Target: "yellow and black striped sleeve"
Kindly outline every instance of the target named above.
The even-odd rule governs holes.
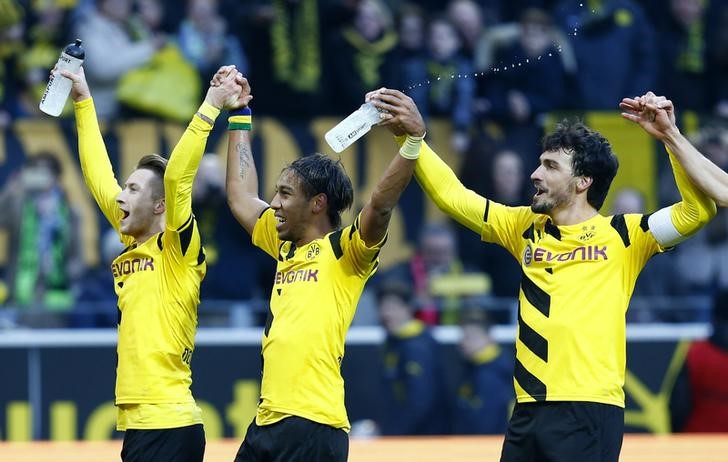
[[[366,276],[371,275],[378,265],[378,259],[379,253],[387,238],[386,234],[378,243],[371,246],[367,246],[362,237],[360,231],[360,213],[351,225],[327,235],[337,259],[342,258],[348,263],[355,273],[361,276]]]

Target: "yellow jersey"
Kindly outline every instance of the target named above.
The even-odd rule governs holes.
[[[191,360],[194,349],[200,286],[206,271],[205,257],[196,221],[192,215],[191,202],[192,183],[212,126],[196,115],[170,156],[164,177],[166,213],[165,229],[145,242],[137,242],[129,236],[120,235],[121,241],[128,246],[111,264],[119,313],[115,402],[119,408],[117,429],[164,429],[202,423],[201,415],[191,394]],[[118,233],[122,213],[115,199],[121,189],[115,178],[99,128],[92,98],[75,104],[79,141],[80,161],[86,183],[107,219]],[[214,120],[220,111],[204,103],[199,111]]]
[[[252,242],[278,261],[268,316],[262,341],[262,356],[263,360],[261,394],[256,420],[257,425],[267,425],[293,415],[348,431],[350,427],[344,403],[344,382],[340,372],[340,366],[344,356],[344,341],[365,283],[377,268],[379,251],[385,240],[368,248],[360,236],[358,216],[352,225],[330,233],[297,249],[294,243],[280,240],[275,229],[276,223],[273,210],[269,208],[262,213],[253,230]]]
[[[633,214],[610,216],[596,215],[582,223],[566,226],[555,226],[547,215],[533,213],[529,207],[508,207],[489,200],[464,187],[452,170],[423,142],[415,172],[417,181],[437,206],[459,222],[481,235],[482,240],[504,246],[520,263],[522,268],[514,376],[517,402],[552,401],[583,401],[603,403],[624,407],[623,387],[626,367],[625,314],[639,273],[651,256],[664,250],[650,231],[647,215]],[[696,232],[715,211],[715,204],[686,179],[685,172],[670,155],[677,184],[683,200],[671,207],[671,220],[683,237]]]

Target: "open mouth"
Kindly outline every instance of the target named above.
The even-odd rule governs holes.
[[[122,221],[129,217],[130,214],[129,211],[123,210],[122,211]]]
[[[535,186],[536,188],[536,193],[535,191],[534,197],[538,197],[546,193],[546,190],[543,188],[539,186]]]

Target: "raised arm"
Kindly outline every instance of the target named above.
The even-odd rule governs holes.
[[[226,178],[226,189],[227,201],[233,215],[248,233],[252,235],[254,227],[260,214],[269,205],[258,197],[258,182],[257,173],[251,149],[250,134],[252,127],[252,113],[248,105],[251,99],[249,82],[240,73],[237,77],[238,84],[242,86],[243,90],[237,101],[229,107],[233,108],[229,120]]]
[[[166,210],[166,224],[169,229],[177,230],[189,221],[192,211],[192,186],[201,158],[204,153],[208,136],[221,109],[225,104],[227,99],[236,97],[241,90],[236,81],[237,71],[234,66],[224,66],[218,72],[225,75],[219,85],[211,85],[207,92],[205,99],[171,154],[164,178]]]
[[[650,216],[649,225],[651,231],[661,245],[668,246],[676,244],[693,234],[716,215],[716,206],[711,197],[715,197],[709,191],[718,187],[710,181],[703,181],[702,176],[708,176],[701,167],[705,162],[712,164],[699,153],[680,133],[676,125],[673,104],[665,98],[656,96],[651,91],[637,99],[628,98],[623,99],[619,106],[626,112],[622,113],[623,117],[638,124],[647,132],[664,143],[667,149],[678,189],[682,199],[680,202],[660,210]],[[723,193],[728,192],[728,182],[723,188]]]
[[[118,232],[122,213],[116,201],[116,197],[121,190],[115,176],[99,126],[94,105],[86,79],[83,67],[76,73],[72,73],[66,70],[60,70],[61,74],[72,81],[71,97],[74,102],[74,107],[78,137],[80,163],[85,182],[95,200],[109,222]]]
[[[675,123],[674,107],[672,102],[663,97],[656,96],[649,101],[644,97],[636,99],[625,98],[620,106],[628,112],[623,113],[624,117],[641,125],[646,131],[662,141],[683,167],[690,180],[722,207],[728,206],[728,174],[699,152],[680,132]],[[655,114],[655,122],[640,122],[639,111],[645,109],[650,110],[651,114]],[[657,122],[661,120],[668,122],[667,124]]]
[[[382,241],[386,233],[392,213],[403,191],[412,178],[416,161],[419,154],[419,148],[425,133],[425,124],[416,106],[411,98],[399,91],[385,88],[367,94],[366,99],[370,101],[379,109],[385,111],[381,113],[382,120],[381,124],[402,132],[406,133],[406,141],[392,160],[376,185],[370,199],[361,211],[361,236],[367,246],[372,246]]]

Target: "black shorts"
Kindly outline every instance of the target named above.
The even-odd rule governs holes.
[[[248,428],[245,438],[235,458],[235,462],[347,462],[349,443],[348,434],[343,430],[295,416],[291,416],[271,425],[259,426],[253,421]]]
[[[516,404],[506,432],[500,462],[617,462],[621,451],[624,429],[624,409],[618,406],[589,402],[541,402]]]
[[[122,462],[203,462],[205,447],[205,438],[204,429],[202,423],[184,427],[168,429],[152,430],[132,429],[125,432],[121,454]]]

